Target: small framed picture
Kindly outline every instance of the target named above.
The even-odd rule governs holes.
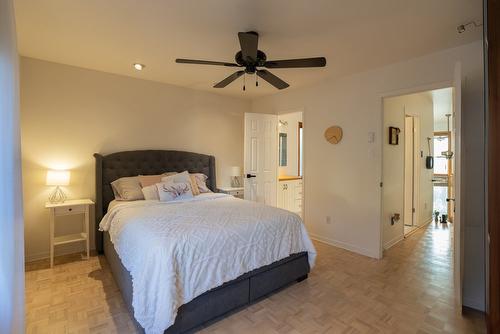
[[[398,145],[399,143],[399,137],[400,129],[396,127],[391,127],[393,126],[389,127],[389,144],[392,145]]]

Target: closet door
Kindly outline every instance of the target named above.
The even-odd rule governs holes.
[[[245,171],[244,192],[245,199],[262,203],[276,207],[277,173],[277,115],[245,113],[244,152],[244,166]]]

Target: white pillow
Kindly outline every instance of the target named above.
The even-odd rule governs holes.
[[[135,177],[123,177],[116,180],[111,183],[111,184],[116,200],[126,200],[124,201],[140,200],[144,199],[141,189],[141,185],[140,184],[139,179],[136,175]]]
[[[159,196],[157,186],[156,188],[156,184],[152,184],[154,185],[147,186],[141,189],[145,200],[159,200]]]
[[[192,194],[191,186],[189,182],[164,182],[156,184],[156,185],[160,201],[166,202],[176,200],[183,200],[188,199],[193,197],[193,192]]]
[[[184,171],[184,172],[162,177],[161,180],[162,183],[166,182],[183,183],[190,183],[190,179],[188,171]]]

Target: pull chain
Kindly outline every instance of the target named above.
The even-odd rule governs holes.
[[[243,91],[247,90],[246,89],[246,72],[244,75],[244,80]]]
[[[256,87],[258,87],[258,76],[256,72],[255,76],[256,74]]]

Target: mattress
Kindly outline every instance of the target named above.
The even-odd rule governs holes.
[[[174,323],[178,308],[200,295],[240,276],[245,273],[285,258],[292,254],[307,252],[310,266],[314,265],[316,253],[303,224],[299,216],[284,210],[248,201],[242,200],[223,194],[203,194],[190,201],[176,202],[142,201],[112,203],[108,212],[101,222],[101,229],[109,232],[110,239],[124,267],[130,272],[133,283],[132,304],[135,318],[147,333],[161,333]]]

